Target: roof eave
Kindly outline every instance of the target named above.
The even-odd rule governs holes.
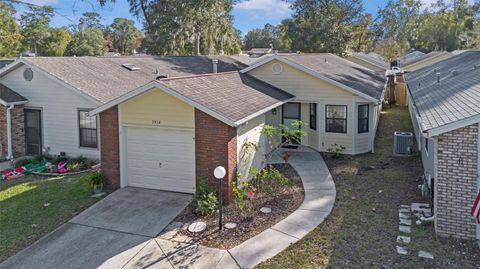
[[[471,125],[480,123],[480,114],[478,114],[473,116],[460,120],[450,123],[437,127],[425,130],[422,132],[428,137],[432,137],[436,136],[461,128]]]
[[[0,99],[0,104],[4,106],[11,106],[22,105],[28,103],[28,100],[24,101],[8,102],[5,101]]]
[[[250,120],[255,118],[269,111],[282,105],[291,101],[295,100],[295,97],[291,97],[293,98],[290,98],[280,102],[278,102],[259,111],[250,115],[239,120],[234,123],[234,127],[237,127],[249,121]]]

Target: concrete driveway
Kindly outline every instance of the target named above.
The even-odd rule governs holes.
[[[145,189],[128,187],[116,191],[43,238],[0,264],[0,268],[33,268],[37,269],[48,268],[122,268],[139,252],[147,246],[192,200],[192,195]]]

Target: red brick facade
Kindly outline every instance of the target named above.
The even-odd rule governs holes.
[[[208,177],[213,184],[217,182],[213,175],[214,169],[218,166],[226,167],[227,173],[224,186],[224,201],[228,203],[233,200],[233,195],[232,191],[234,182],[237,176],[237,132],[236,128],[230,126],[207,114],[199,110],[195,109],[195,141],[196,163],[196,170],[197,184],[200,177]]]
[[[119,135],[118,112],[118,107],[116,106],[100,113],[100,138],[101,152],[102,172],[106,175],[107,179],[106,187],[112,189],[120,188],[120,166],[119,143]]]
[[[24,105],[19,105],[14,107],[11,111],[12,137],[12,153],[14,157],[19,157],[25,155],[25,144],[24,121]],[[1,147],[0,159],[6,158],[8,154],[8,145],[7,122],[7,108],[0,105],[0,149]]]

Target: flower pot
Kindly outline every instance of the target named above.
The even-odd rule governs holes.
[[[94,194],[97,194],[102,193],[103,189],[103,184],[96,184],[98,185],[94,185],[94,191],[93,189]]]

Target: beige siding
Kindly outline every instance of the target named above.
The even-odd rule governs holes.
[[[379,72],[385,72],[386,70],[386,69],[370,63],[361,59],[354,57],[350,56],[346,58],[352,62],[356,63],[362,66],[371,70],[373,70]]]
[[[121,107],[121,118],[123,124],[132,125],[140,125],[164,127],[185,128],[194,128],[194,108],[188,104],[166,93],[159,89],[153,89],[122,104]]]
[[[57,155],[61,152],[65,152],[68,156],[86,156],[84,157],[99,159],[100,155],[99,149],[83,148],[79,146],[79,134],[78,109],[93,109],[98,106],[87,98],[44,75],[35,71],[33,80],[28,82],[22,77],[26,66],[21,66],[0,78],[0,82],[6,86],[17,92],[29,100],[25,107],[28,108],[40,108],[42,111],[42,125],[43,147],[49,149],[49,153]]]
[[[413,64],[405,67],[404,68],[405,71],[411,71],[409,72],[415,71],[422,68],[436,63],[447,59],[451,57],[452,57],[452,55],[446,54],[441,54],[436,57],[430,58]]]
[[[251,120],[237,128],[237,157],[238,161],[237,172],[240,176],[239,180],[251,180],[251,175],[249,172],[250,167],[257,169],[263,168],[266,163],[265,157],[266,149],[266,139],[262,133],[262,130],[266,120],[266,115],[264,114]]]

